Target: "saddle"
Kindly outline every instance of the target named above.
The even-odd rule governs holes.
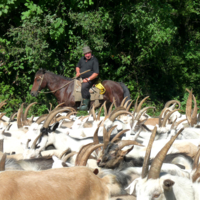
[[[99,100],[103,100],[103,93],[105,92],[105,87],[104,89],[102,87],[98,87],[98,84],[95,84],[97,85],[93,85],[90,89],[89,91],[90,93],[90,101],[94,101],[94,106],[97,107],[100,105]],[[82,101],[81,88],[82,79],[75,79],[74,82],[74,89],[73,94],[75,98],[75,102],[77,102]],[[104,92],[102,92],[103,90],[104,90]]]

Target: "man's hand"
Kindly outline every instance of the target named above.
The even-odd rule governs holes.
[[[77,72],[76,74],[76,78],[78,78],[80,76],[80,72]]]
[[[88,81],[88,79],[86,77],[84,80],[83,78],[83,83],[89,82]]]

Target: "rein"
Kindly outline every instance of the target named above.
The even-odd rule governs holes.
[[[73,80],[69,82],[57,89],[49,92],[45,92],[37,91],[40,93],[48,94],[49,93],[53,93],[63,88],[69,84],[74,81],[74,79],[78,78],[79,77],[76,77],[72,78]],[[40,89],[44,76],[44,73],[42,77],[41,78],[40,76],[41,80],[38,90]],[[79,76],[92,70],[89,70],[91,69],[87,70],[84,72],[80,73],[80,75]]]

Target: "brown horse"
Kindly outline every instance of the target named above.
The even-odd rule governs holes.
[[[80,107],[80,102],[75,102],[75,99],[73,95],[74,87],[74,83],[73,79],[64,77],[65,76],[57,75],[44,69],[39,69],[41,70],[38,70],[35,76],[33,86],[31,90],[31,95],[33,96],[37,96],[39,91],[46,87],[51,91],[58,90],[54,92],[53,93],[57,100],[58,104],[61,103],[66,102],[62,105],[64,106],[68,106],[72,107],[76,109],[79,105]],[[127,87],[122,83],[116,82],[109,80],[104,80],[102,83],[106,90],[106,91],[103,96],[104,100],[101,100],[100,103],[107,102],[107,107],[109,106],[112,101],[113,103],[113,98],[114,96],[116,102],[116,106],[119,106],[124,97],[128,96],[127,100],[126,101],[130,99],[130,93]],[[70,83],[61,89],[58,88],[60,88],[67,83]],[[93,103],[91,100],[90,105],[91,107]]]

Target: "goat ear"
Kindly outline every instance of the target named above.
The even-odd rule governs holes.
[[[166,190],[172,189],[171,188],[174,184],[175,182],[169,179],[165,179],[167,180],[164,180],[163,184],[163,188]]]
[[[96,170],[95,168],[93,172],[96,176],[99,172],[99,171],[96,167]]]
[[[65,167],[69,167],[66,163],[62,162],[62,166]]]
[[[50,130],[50,132],[51,132],[55,131],[58,127],[59,126],[59,122],[54,123],[51,127]]]

